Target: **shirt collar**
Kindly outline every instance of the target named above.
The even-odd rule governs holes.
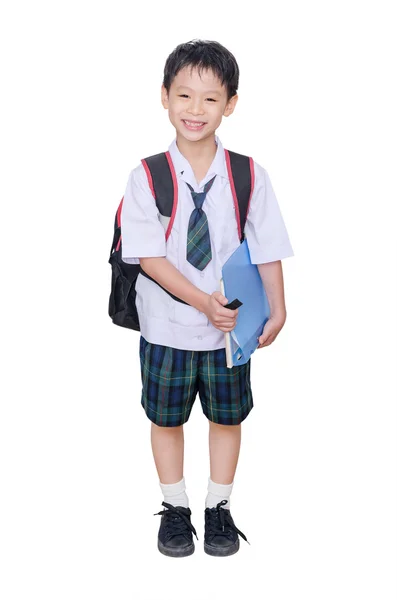
[[[196,189],[197,185],[193,171],[189,162],[181,153],[174,138],[168,149],[174,166],[177,177],[189,183]],[[219,137],[215,135],[215,141],[217,145],[217,150],[213,160],[203,181],[203,185],[215,175],[218,175],[225,178],[228,178],[225,157],[225,153]]]

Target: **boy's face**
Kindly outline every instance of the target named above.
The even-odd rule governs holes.
[[[220,124],[223,116],[229,116],[234,110],[237,100],[237,94],[228,101],[227,96],[227,90],[212,70],[203,70],[200,77],[197,69],[187,66],[179,71],[172,82],[168,93],[162,85],[162,104],[169,112],[169,118],[176,130],[177,136],[183,136],[187,141],[195,142],[213,136]]]

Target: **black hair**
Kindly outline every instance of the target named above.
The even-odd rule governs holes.
[[[227,90],[228,100],[237,93],[239,78],[239,68],[236,60],[232,53],[219,43],[215,41],[199,40],[192,40],[188,42],[178,45],[168,57],[165,64],[164,73],[163,84],[168,93],[174,78],[181,69],[187,66],[198,69],[199,74],[205,69],[211,69],[220,80],[222,85],[226,85]]]

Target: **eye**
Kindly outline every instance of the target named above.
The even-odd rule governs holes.
[[[212,98],[207,98],[207,100],[212,100],[210,101],[216,102],[216,100]]]
[[[179,97],[189,97],[185,94],[180,94]]]

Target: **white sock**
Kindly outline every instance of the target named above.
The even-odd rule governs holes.
[[[223,508],[230,510],[230,497],[234,483],[234,481],[230,484],[219,484],[212,481],[209,476],[208,483],[208,494],[206,498],[205,507],[208,508],[216,507],[216,506],[221,500],[226,499],[228,503],[223,505]]]
[[[188,497],[185,491],[186,489],[184,476],[179,482],[171,484],[163,484],[159,482],[164,497],[164,501],[174,506],[182,506],[188,508],[189,504]]]

